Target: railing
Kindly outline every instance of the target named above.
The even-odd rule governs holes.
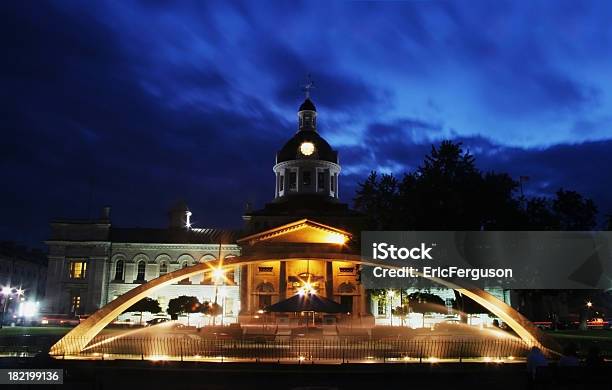
[[[297,339],[272,341],[254,340],[226,340],[180,337],[155,337],[145,338],[113,337],[97,338],[79,354],[70,358],[166,360],[262,361],[278,361],[309,362],[324,361],[347,362],[374,361],[380,362],[437,361],[461,361],[471,359],[478,359],[486,361],[506,361],[524,357],[528,351],[526,344],[517,339],[483,340],[438,340],[434,339],[406,340],[295,340]],[[79,339],[65,338],[65,343],[79,345]]]
[[[43,336],[37,335],[33,336],[21,335],[16,336],[10,336],[0,337],[0,357],[8,357],[12,356],[21,357],[32,357],[41,353],[47,353],[52,345],[58,341],[62,336]]]

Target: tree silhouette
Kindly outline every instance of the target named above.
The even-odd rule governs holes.
[[[142,320],[143,312],[150,312],[154,314],[161,312],[161,308],[159,303],[157,300],[147,297],[145,297],[134,304],[130,307],[124,311],[124,313],[131,312],[140,312],[140,322],[142,325]]]
[[[172,319],[177,319],[179,314],[194,313],[199,312],[201,304],[197,298],[192,296],[183,296],[171,299],[169,302],[167,311]]]
[[[375,230],[590,230],[596,226],[597,209],[593,201],[576,192],[561,189],[551,198],[541,197],[527,198],[518,194],[519,183],[506,173],[482,172],[476,166],[474,157],[462,148],[462,144],[444,140],[439,147],[432,146],[430,154],[426,156],[421,166],[414,171],[405,173],[401,181],[389,174],[380,175],[373,171],[358,187],[354,201],[355,208],[366,215],[369,228]]]
[[[446,313],[446,308],[444,300],[437,295],[425,292],[415,292],[408,295],[409,305],[412,312],[421,313],[429,313],[433,312],[438,313]]]

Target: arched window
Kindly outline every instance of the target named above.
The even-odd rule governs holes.
[[[166,262],[164,261],[163,260],[160,264],[159,268],[159,272],[160,276],[166,274],[168,271],[168,267]]]
[[[348,282],[343,282],[345,283],[341,283],[338,287],[338,292],[342,294],[351,294],[355,293],[356,289],[356,288],[352,283]]]
[[[124,261],[122,260],[118,260],[116,263],[115,269],[115,273],[114,280],[121,281],[123,280],[124,276]]]
[[[139,281],[144,281],[145,279],[146,262],[143,260],[142,260],[138,262],[137,267],[137,276],[136,280]]]

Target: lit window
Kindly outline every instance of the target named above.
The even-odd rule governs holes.
[[[137,276],[136,280],[139,281],[144,281],[145,279],[146,262],[143,260],[142,260],[138,262],[137,269]]]
[[[70,305],[71,305],[70,309],[70,313],[74,315],[76,314],[80,314],[81,303],[81,299],[80,295],[72,295]]]
[[[124,261],[122,260],[118,260],[116,263],[115,271],[115,275],[114,280],[120,281],[123,280],[124,270]]]
[[[73,261],[71,262],[70,263],[70,278],[73,279],[83,279],[86,277],[86,273],[87,263],[84,261]]]
[[[168,270],[166,262],[162,262],[160,263],[159,274],[162,275],[166,274]]]

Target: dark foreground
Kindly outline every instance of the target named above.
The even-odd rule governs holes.
[[[395,389],[440,389],[476,387],[482,389],[612,389],[611,366],[605,366],[598,370],[581,367],[570,369],[551,366],[539,373],[534,383],[529,380],[523,363],[503,364],[488,363],[402,364],[354,364],[332,365],[305,364],[299,365],[236,363],[205,363],[126,361],[69,361],[38,359],[0,359],[0,368],[50,368],[55,367],[64,369],[64,385],[46,385],[42,388],[81,389],[120,389],[124,388],[155,389],[160,388],[172,390],[181,389],[288,389],[312,390],[335,389],[365,389],[372,390]],[[23,390],[33,385],[12,386]],[[3,390],[11,386],[2,386]]]

